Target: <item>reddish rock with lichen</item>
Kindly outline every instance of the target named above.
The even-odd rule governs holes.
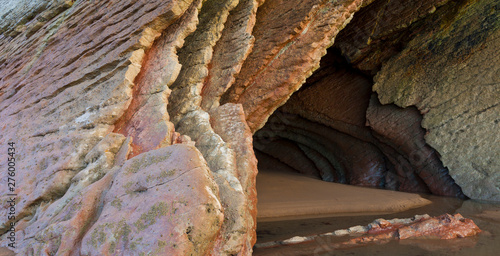
[[[20,254],[101,255],[136,254],[148,250],[158,254],[250,255],[256,239],[256,162],[251,134],[263,127],[262,132],[278,130],[276,144],[264,149],[266,140],[256,140],[255,147],[313,176],[355,184],[445,195],[462,195],[444,169],[441,159],[469,196],[497,200],[500,194],[496,185],[498,159],[492,156],[500,144],[493,131],[498,130],[498,39],[499,32],[498,1],[451,1],[435,11],[445,0],[377,2],[370,6],[371,0],[308,1],[260,0],[163,0],[83,1],[7,0],[0,12],[0,145],[16,142],[16,223],[19,246],[15,251]],[[416,236],[461,237],[478,232],[472,223],[458,216],[446,216],[399,227],[379,221],[380,236]],[[320,65],[320,60],[337,35],[363,6],[362,11],[336,47],[348,58],[350,67],[341,71]],[[392,102],[403,107],[416,105],[419,111],[378,105],[369,101],[372,80],[352,69],[353,65],[371,74],[382,65],[374,86],[382,103]],[[9,224],[7,203],[0,210],[0,246],[6,246]],[[318,72],[290,102],[292,107],[276,111],[289,120],[277,120],[270,115],[288,100],[319,66]],[[411,158],[414,152],[425,157],[419,161]],[[0,166],[7,166],[7,158],[1,157]],[[10,197],[4,192],[0,198],[4,203]],[[361,41],[350,44],[355,36],[361,36]],[[436,151],[423,142],[431,142]]]
[[[409,223],[393,222],[381,219],[369,225],[365,235],[360,237],[354,238],[341,244],[343,246],[349,246],[358,245],[370,242],[384,242],[391,239],[439,239],[445,239],[462,238],[476,235],[481,232],[478,226],[470,219],[464,218],[461,214],[457,214],[454,215],[446,214],[436,217],[422,217]]]
[[[442,239],[465,238],[463,237],[473,236],[482,231],[479,228],[471,219],[464,218],[462,215],[458,213],[454,215],[446,214],[436,217],[422,220],[413,224],[399,228],[397,233],[397,238],[401,239],[418,238],[416,237],[431,238],[436,237]]]

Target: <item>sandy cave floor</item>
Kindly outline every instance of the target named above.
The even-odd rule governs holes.
[[[258,222],[275,221],[290,219],[296,219],[327,216],[346,216],[369,215],[385,214],[404,211],[430,204],[430,201],[417,194],[370,188],[360,187],[322,181],[289,171],[264,169],[259,171],[257,178],[258,204]]]

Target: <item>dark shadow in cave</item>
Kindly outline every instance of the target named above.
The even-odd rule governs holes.
[[[466,198],[459,187],[453,180],[440,160],[437,152],[424,142],[425,129],[421,127],[422,116],[416,108],[403,109],[393,105],[381,105],[375,93],[372,93],[372,78],[351,67],[340,54],[338,50],[331,48],[321,62],[321,66],[291,98],[271,116],[265,126],[254,134],[254,149],[261,165],[268,161],[262,155],[269,156],[288,166],[290,170],[325,181],[417,193],[424,193],[462,198]]]

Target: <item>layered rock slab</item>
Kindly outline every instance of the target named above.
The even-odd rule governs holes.
[[[48,254],[71,255],[79,255],[81,239],[98,215],[101,197],[110,186],[114,175],[125,160],[129,150],[130,139],[125,139],[122,135],[111,133],[90,151],[85,160],[90,161],[88,166],[72,179],[72,184],[63,197],[51,203],[43,203],[31,219],[23,219],[16,225],[17,235],[20,241],[16,249],[21,255],[40,255],[44,253]]]
[[[326,54],[326,49],[333,44],[333,38],[351,19],[353,13],[359,9],[363,1],[343,1],[339,2],[323,1],[266,1],[259,9],[253,34],[255,38],[254,48],[243,65],[241,71],[236,77],[235,84],[222,96],[222,102],[241,103],[245,110],[248,124],[253,132],[262,127],[267,119],[279,106],[283,105],[293,92],[298,89],[319,65],[320,58]]]
[[[253,1],[242,1],[238,7],[239,1],[230,0],[226,1],[205,1],[200,12],[197,30],[186,38],[186,43],[183,48],[179,50],[179,61],[183,66],[176,81],[171,85],[172,93],[168,105],[168,109],[171,119],[179,133],[190,137],[207,161],[221,192],[220,199],[224,207],[225,217],[221,232],[216,241],[212,254],[216,255],[251,254],[252,246],[255,241],[256,196],[254,187],[257,170],[251,142],[251,133],[247,126],[241,106],[232,104],[204,110],[201,106],[202,100],[202,89],[205,82],[215,75],[220,75],[217,70],[228,68],[232,72],[237,72],[238,67],[246,55],[251,45],[251,38],[248,34],[252,27],[257,3]],[[229,63],[219,63],[220,59],[225,57],[221,51],[226,44],[242,37],[247,39],[237,51],[235,62]],[[217,83],[214,88],[218,90],[219,86],[229,86]],[[213,58],[215,50],[219,56]],[[230,81],[231,74],[227,74]]]
[[[403,51],[385,64],[375,79],[374,90],[378,92],[382,104],[394,103],[400,107],[415,106],[424,114],[422,125],[428,132],[425,137],[426,142],[438,151],[445,166],[449,168],[450,174],[468,197],[480,199],[500,200],[499,170],[500,135],[494,131],[499,130],[500,123],[498,118],[500,111],[499,60],[498,56],[500,28],[498,12],[499,4],[495,1],[454,2],[454,8],[438,10],[435,15],[424,22],[427,33],[421,33],[411,40]],[[442,17],[452,17],[447,20]]]
[[[235,76],[240,72],[243,63],[252,49],[255,38],[252,33],[255,24],[257,8],[263,1],[249,0],[240,0],[238,5],[231,11],[226,22],[225,22],[221,37],[213,49],[214,56],[209,65],[209,74],[205,79],[201,93],[202,97],[201,107],[207,111],[212,110],[220,105],[220,98],[233,84],[235,80]]]
[[[210,170],[202,156],[196,148],[184,145],[174,145],[145,153],[128,160],[114,176],[111,186],[102,200],[102,212],[82,240],[81,255],[106,255],[139,254],[144,253],[153,255],[157,254],[174,255],[206,255],[213,246],[213,242],[219,231],[223,220],[223,210],[217,196],[219,192]]]
[[[344,57],[355,67],[368,73],[375,74],[380,68],[383,63],[401,50],[411,37],[417,33],[420,29],[406,29],[413,24],[435,12],[437,8],[447,3],[449,0],[431,0],[415,1],[393,0],[389,1],[383,0],[378,0],[365,7],[355,14],[353,20],[339,34],[335,43],[335,47],[341,50]]]
[[[132,138],[132,151],[130,157],[152,150],[175,143],[175,129],[173,123],[170,122],[170,117],[167,111],[168,99],[171,92],[169,88],[177,78],[182,66],[178,61],[177,50],[183,46],[185,37],[192,33],[196,28],[198,14],[201,7],[201,0],[195,0],[191,5],[184,15],[177,21],[161,32],[162,36],[157,39],[149,50],[145,54],[141,70],[135,80],[136,85],[133,89],[133,95],[132,100],[125,113],[118,121],[115,125],[114,131],[121,133]],[[160,32],[156,32],[155,36],[159,36]]]
[[[251,133],[249,128],[245,121],[242,106],[238,104],[226,104],[212,111],[210,115],[202,110],[193,111],[186,115],[177,129],[180,133],[189,135],[207,161],[221,192],[220,196],[221,202],[224,206],[224,213],[225,217],[221,232],[216,241],[215,247],[211,253],[214,255],[238,253],[245,255],[251,254],[252,246],[255,241],[256,210],[255,181],[257,170],[256,160],[253,153]]]
[[[16,220],[20,231],[25,227],[23,223],[31,219],[36,212],[45,210],[47,205],[65,195],[77,174],[90,167],[93,159],[85,159],[89,152],[114,129],[113,125],[130,104],[135,77],[139,72],[144,54],[162,30],[177,20],[189,6],[189,2],[165,1],[152,2],[134,1],[106,2],[80,1],[50,20],[30,37],[24,32],[11,39],[2,38],[0,95],[2,124],[1,143],[15,142],[18,155],[16,193],[18,197]],[[1,216],[1,230],[5,230],[7,213]],[[2,202],[8,198],[2,193]]]

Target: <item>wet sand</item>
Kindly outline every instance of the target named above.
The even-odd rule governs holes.
[[[340,255],[368,255],[372,256],[403,255],[415,256],[428,255],[462,256],[475,255],[482,256],[497,255],[500,250],[500,203],[485,202],[427,195],[423,195],[357,187],[325,182],[298,174],[290,171],[278,171],[274,169],[287,170],[278,165],[267,164],[258,167],[260,171],[257,177],[258,207],[257,244],[288,239],[297,236],[308,236],[325,233],[358,225],[365,225],[378,218],[408,218],[418,214],[428,214],[432,216],[438,216],[445,213],[461,213],[464,217],[472,219],[483,231],[477,236],[467,238],[446,240],[429,240],[423,239],[392,241],[385,244],[373,244],[347,249],[334,249],[333,245],[348,238],[326,237],[303,243],[270,247],[254,248],[253,255],[259,256]]]
[[[290,219],[299,219],[338,216],[376,215],[400,212],[430,204],[432,202],[417,194],[407,193],[394,191],[360,187],[322,181],[299,174],[284,170],[277,170],[262,169],[257,176],[258,206],[258,222],[278,221]]]
[[[471,218],[479,227],[483,231],[478,236],[446,240],[428,239],[393,240],[385,244],[374,243],[346,249],[335,249],[333,245],[352,237],[334,237],[330,236],[317,239],[313,241],[292,245],[287,245],[264,248],[254,248],[253,256],[305,256],[330,255],[341,256],[345,255],[394,256],[406,255],[411,256],[433,255],[440,256],[486,256],[497,255],[500,250],[500,203],[469,200],[465,201],[453,198],[422,195],[433,202],[428,205],[403,212],[385,215],[333,217],[304,219],[257,223],[257,244],[273,241],[281,241],[296,236],[307,236],[329,232],[357,225],[365,225],[378,218],[408,218],[418,214],[428,214],[432,216],[436,216],[446,213],[454,214],[459,213],[467,218]]]

